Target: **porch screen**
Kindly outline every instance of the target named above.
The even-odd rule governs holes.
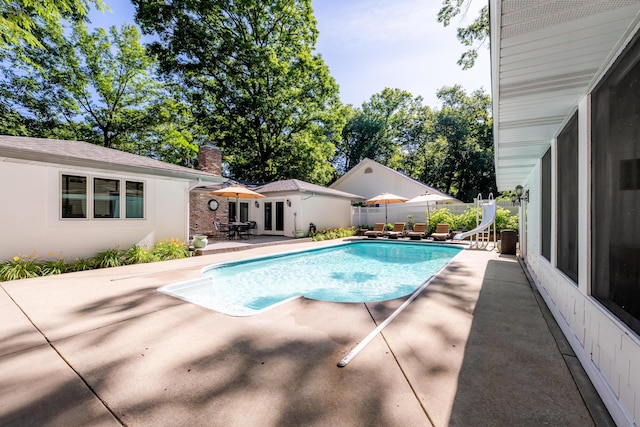
[[[557,137],[557,243],[557,267],[576,283],[578,282],[578,160],[578,118],[576,112]]]
[[[640,333],[640,92],[640,41],[638,34],[592,93],[592,108],[591,112],[592,132],[591,164],[592,168],[591,220],[592,272],[592,294],[614,314],[636,332]]]
[[[551,170],[551,149],[550,147],[542,158],[541,185],[542,194],[541,197],[542,203],[541,210],[542,214],[541,223],[541,255],[549,261],[551,261],[551,202],[552,198],[551,193],[551,181],[552,177]]]

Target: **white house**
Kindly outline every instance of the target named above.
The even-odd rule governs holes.
[[[185,241],[189,238],[189,192],[194,187],[224,181],[219,176],[83,142],[21,137],[0,136],[0,242],[0,261],[33,254],[42,259],[63,257],[69,260],[79,257],[90,257],[101,251],[116,247],[125,249],[134,244],[151,246],[166,238],[176,238]]]
[[[368,158],[365,158],[336,181],[330,185],[330,188],[351,193],[359,194],[368,199],[384,192],[390,193],[405,197],[409,199],[426,193],[450,196],[436,189],[388,167]],[[461,201],[452,198],[451,202],[462,203]]]
[[[410,199],[425,194],[434,194],[447,197],[449,199],[419,204],[410,204],[398,203],[385,206],[375,206],[355,207],[353,214],[354,225],[372,225],[377,222],[406,222],[410,214],[416,222],[425,222],[427,209],[432,211],[443,206],[439,205],[462,204],[463,202],[449,195],[399,172],[368,158],[365,158],[332,184],[329,188],[347,192],[360,194],[368,199],[385,192],[390,193]]]
[[[618,425],[640,425],[640,30],[640,0],[531,1],[513,0],[490,0],[491,56],[496,172],[498,189],[502,191],[522,186],[520,227],[521,256],[537,287]]]
[[[365,198],[359,195],[324,187],[295,179],[286,180],[273,182],[256,188],[255,190],[266,197],[261,199],[256,199],[249,202],[251,213],[258,223],[258,234],[293,236],[296,229],[307,233],[312,222],[318,230],[330,228],[349,227],[353,225],[351,203],[365,200]]]

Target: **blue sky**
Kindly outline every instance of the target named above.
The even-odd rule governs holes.
[[[470,70],[462,70],[456,63],[465,48],[456,40],[456,27],[462,25],[455,19],[450,27],[445,28],[435,19],[441,4],[441,0],[311,0],[320,33],[316,47],[339,85],[342,102],[359,106],[386,87],[404,89],[416,96],[422,96],[426,105],[439,107],[436,91],[444,86],[461,85],[468,93],[481,88],[490,94],[490,74],[489,49],[482,47],[476,65]],[[107,27],[113,25],[120,26],[123,22],[133,23],[134,6],[127,0],[104,0],[113,12],[95,13],[90,16],[94,25]],[[482,6],[484,0],[473,0],[469,20],[475,17],[477,9]]]

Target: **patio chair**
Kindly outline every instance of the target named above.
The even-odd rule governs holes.
[[[383,235],[385,224],[383,223],[376,223],[374,226],[373,230],[366,231],[364,234],[366,237],[371,238],[382,237]]]
[[[238,238],[243,239],[247,239],[249,238],[249,234],[250,224],[248,223],[244,223],[239,225],[237,230],[238,236]]]
[[[228,238],[229,233],[229,229],[228,224],[223,224],[218,221],[214,221],[214,226],[215,232],[214,236],[213,236],[215,240],[226,239]]]
[[[436,230],[435,232],[431,234],[431,236],[434,240],[443,241],[448,239],[450,234],[450,228],[449,224],[444,223],[440,223],[436,225]]]
[[[415,223],[412,231],[408,231],[406,234],[407,238],[408,237],[412,240],[419,240],[426,236],[426,224],[424,223]]]
[[[404,231],[405,223],[403,222],[396,222],[392,230],[387,232],[386,235],[389,239],[396,239],[400,237],[404,237]]]
[[[248,221],[248,231],[247,233],[248,237],[255,237],[255,231],[257,228],[257,222],[255,221]]]

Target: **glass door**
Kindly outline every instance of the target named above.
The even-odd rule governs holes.
[[[264,202],[264,230],[265,234],[271,234],[284,235],[284,201],[279,201],[277,202]]]
[[[247,222],[249,219],[249,206],[248,202],[239,202],[239,218],[237,212],[238,205],[235,200],[229,202],[228,207],[228,218],[229,222],[237,222],[235,221],[243,222]]]

